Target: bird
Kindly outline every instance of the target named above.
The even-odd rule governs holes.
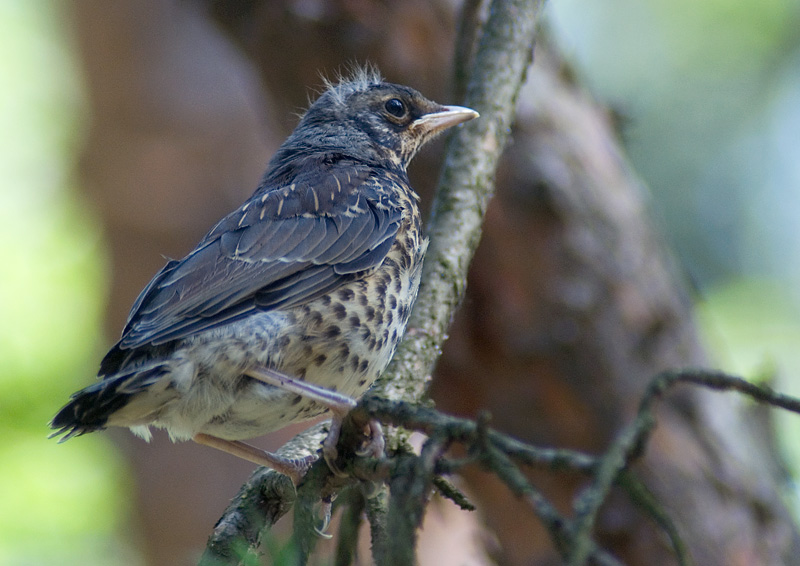
[[[74,394],[49,424],[60,441],[109,427],[124,427],[148,441],[152,428],[165,429],[173,441],[193,440],[289,475],[298,484],[304,467],[242,441],[330,412],[333,421],[321,451],[330,464],[335,458],[338,433],[344,415],[387,367],[404,333],[419,286],[422,264],[428,242],[423,233],[417,195],[410,185],[406,167],[420,148],[441,131],[479,116],[472,108],[436,104],[411,87],[386,82],[374,67],[363,67],[329,82],[301,117],[295,130],[277,150],[252,196],[213,226],[186,257],[168,261],[136,298],[119,339],[101,361],[97,381]]]

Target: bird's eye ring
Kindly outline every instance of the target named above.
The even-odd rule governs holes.
[[[400,99],[396,98],[391,98],[385,102],[384,107],[387,112],[391,115],[398,118],[402,118],[406,113],[406,106]]]

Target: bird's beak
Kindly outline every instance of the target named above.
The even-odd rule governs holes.
[[[453,106],[444,106],[438,111],[426,114],[415,120],[411,125],[411,129],[419,132],[424,135],[429,135],[437,133],[456,125],[473,119],[479,117],[479,113],[467,107]]]

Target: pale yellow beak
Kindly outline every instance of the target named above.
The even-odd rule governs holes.
[[[456,125],[473,119],[479,117],[479,113],[469,108],[458,106],[443,106],[441,111],[426,114],[414,121],[411,125],[411,129],[419,131],[427,135],[434,134]]]

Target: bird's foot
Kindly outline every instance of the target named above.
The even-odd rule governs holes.
[[[347,477],[347,474],[343,472],[337,463],[338,453],[337,445],[340,437],[344,414],[333,413],[330,426],[329,431],[322,444],[322,455],[332,473],[338,477]]]
[[[328,408],[333,415],[329,432],[322,445],[322,454],[332,472],[339,477],[347,476],[336,463],[338,456],[337,446],[341,432],[342,422],[347,413],[356,406],[356,401],[345,395],[287,376],[282,373],[270,368],[259,367],[247,370],[246,375],[263,382],[309,399]],[[366,426],[366,432],[367,442],[355,453],[360,456],[370,456],[378,458],[382,456],[385,444],[381,426],[376,420],[370,419]]]
[[[290,377],[270,368],[259,367],[250,370],[245,374],[258,380],[314,401],[328,408],[333,415],[329,432],[322,445],[322,455],[332,472],[339,477],[346,476],[336,463],[338,455],[337,444],[340,436],[342,423],[345,416],[357,404],[352,398],[330,390],[302,381]]]
[[[340,437],[343,420],[345,415],[339,415],[334,413],[328,435],[323,442],[322,449],[322,455],[334,475],[341,477],[348,476],[340,468],[337,463],[338,453],[337,445]],[[376,419],[370,419],[364,427],[364,433],[365,439],[355,454],[360,457],[368,457],[379,458],[383,456],[385,445],[385,441],[381,425]]]
[[[374,419],[370,419],[365,427],[365,434],[366,440],[355,454],[361,457],[381,458],[384,454],[385,446],[385,439],[380,422]]]

